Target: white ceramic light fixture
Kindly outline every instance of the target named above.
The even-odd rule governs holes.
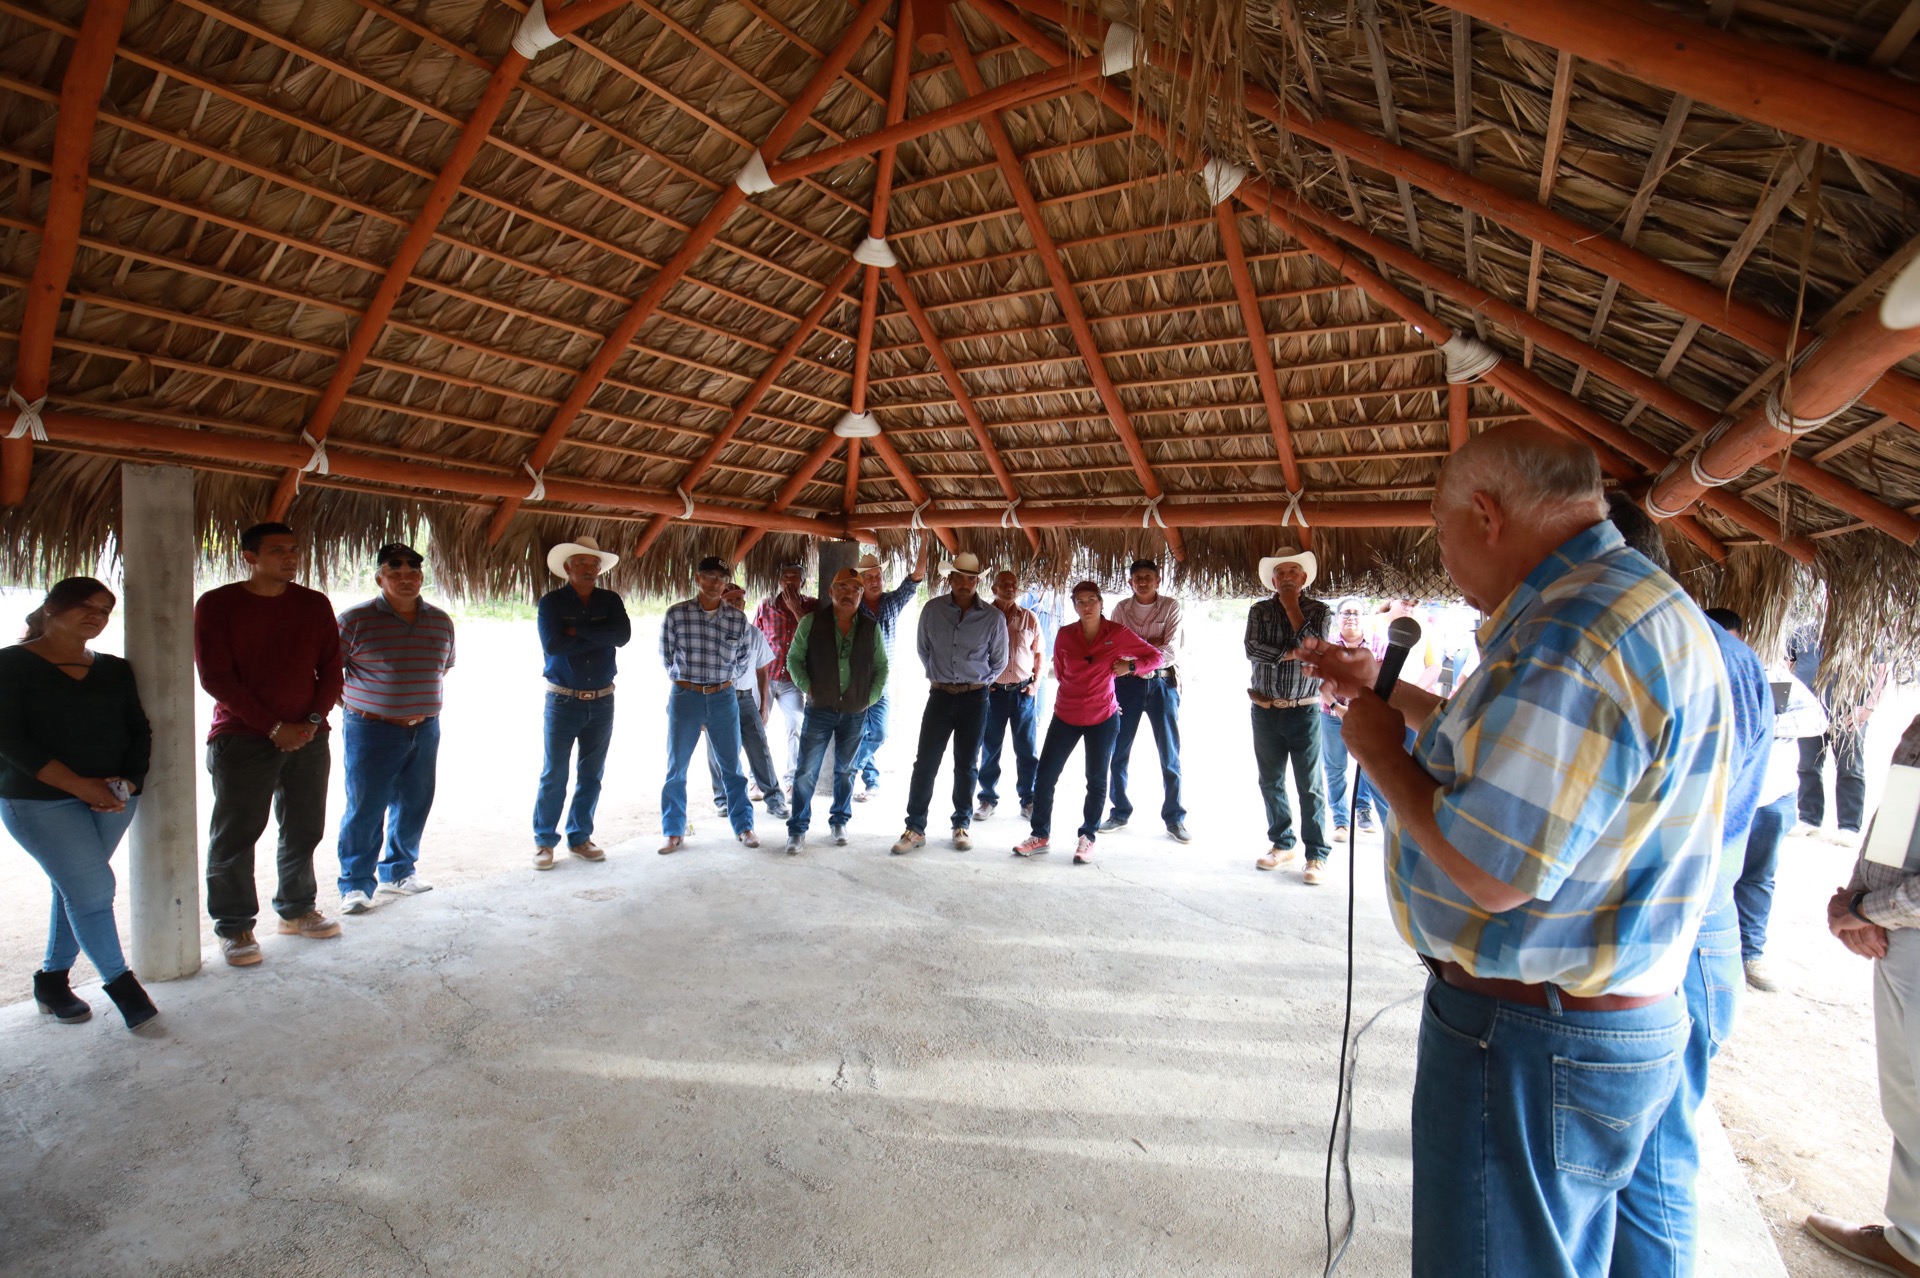
[[[849,412],[842,416],[833,428],[833,433],[837,436],[851,439],[876,437],[881,433],[877,420],[870,414]]]
[[[1444,357],[1446,381],[1453,384],[1465,384],[1477,381],[1501,362],[1502,356],[1497,350],[1465,332],[1456,332],[1439,347]]]

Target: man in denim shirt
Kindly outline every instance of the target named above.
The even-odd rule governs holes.
[[[577,745],[578,759],[575,788],[566,821],[569,852],[585,861],[604,861],[604,852],[593,840],[593,824],[613,722],[615,650],[631,639],[631,625],[620,595],[595,584],[596,578],[616,565],[619,556],[600,550],[593,538],[584,536],[553,548],[548,555],[548,568],[567,583],[540,598],[536,614],[548,686],[545,711],[545,759],[534,811],[535,869],[551,870],[572,755]]]

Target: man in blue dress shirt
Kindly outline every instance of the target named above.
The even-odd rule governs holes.
[[[594,815],[612,730],[614,707],[615,650],[630,641],[631,625],[620,595],[595,584],[597,577],[617,564],[619,556],[600,550],[593,538],[584,536],[551,548],[547,560],[550,570],[565,579],[565,584],[543,596],[537,604],[537,624],[545,659],[544,673],[548,684],[545,712],[545,760],[534,809],[535,869],[551,870],[572,754],[579,749],[575,788],[567,819],[569,852],[585,861],[604,861],[604,852],[593,842]]]

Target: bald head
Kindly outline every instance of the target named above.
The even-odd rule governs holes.
[[[1436,504],[1455,508],[1467,504],[1476,492],[1487,494],[1514,521],[1539,528],[1586,527],[1608,517],[1598,460],[1590,448],[1531,419],[1498,425],[1471,439],[1444,462],[1436,490]]]

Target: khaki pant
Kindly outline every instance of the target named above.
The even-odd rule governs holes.
[[[1907,1259],[1920,1264],[1920,929],[1889,930],[1887,956],[1875,963],[1874,997],[1877,1049],[1882,1113],[1894,1139],[1886,1202],[1887,1240]]]

